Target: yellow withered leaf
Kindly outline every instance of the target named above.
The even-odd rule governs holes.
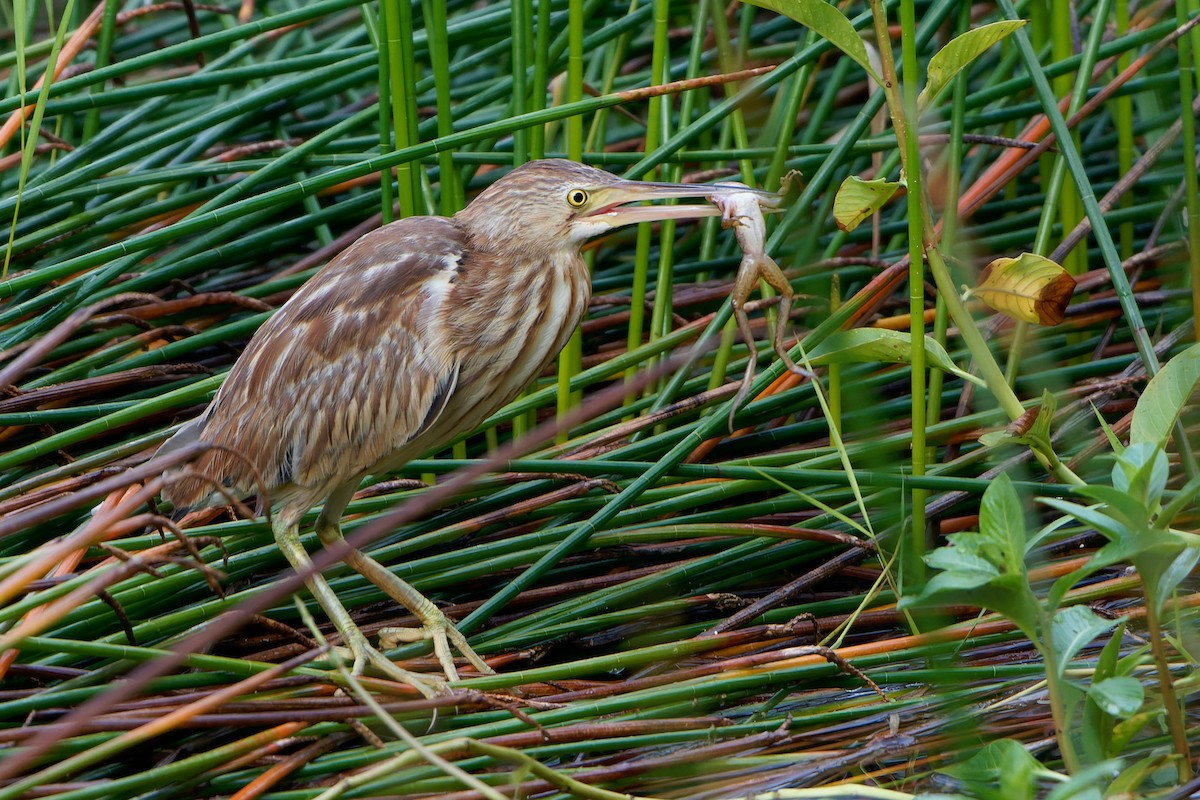
[[[1033,253],[1023,253],[1017,258],[1002,257],[991,262],[981,273],[978,286],[967,294],[977,298],[994,310],[1018,320],[1049,326],[1061,323],[1077,282],[1062,266],[1051,260]]]
[[[880,209],[899,189],[901,184],[883,179],[867,180],[851,175],[843,181],[835,197],[833,211],[836,224],[844,231],[852,231],[863,221]]]

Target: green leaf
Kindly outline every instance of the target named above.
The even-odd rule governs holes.
[[[834,201],[833,212],[836,223],[840,229],[847,232],[851,231],[876,212],[893,197],[900,187],[899,183],[883,179],[867,180],[851,175],[844,180],[838,190]]]
[[[977,573],[984,576],[989,580],[994,577],[998,577],[1000,573],[989,561],[973,553],[965,552],[965,548],[959,547],[940,547],[925,556],[924,560],[931,567],[942,570],[952,570],[963,573]]]
[[[1114,487],[1135,497],[1148,507],[1155,506],[1159,501],[1165,488],[1169,475],[1169,466],[1166,454],[1158,444],[1146,442],[1134,442],[1120,454],[1116,458],[1111,474]]]
[[[1074,503],[1056,498],[1038,498],[1042,503],[1072,516],[1079,522],[1092,527],[1112,541],[1130,543],[1133,539],[1133,532],[1125,525],[1119,521],[1107,515],[1098,507],[1087,507]],[[1089,492],[1098,487],[1088,487]]]
[[[1006,473],[1001,473],[985,492],[982,499],[979,522],[981,534],[1000,547],[1003,559],[1003,568],[1007,573],[1025,575],[1024,556],[1027,529],[1025,525],[1024,509],[1010,478]]]
[[[1035,776],[1044,774],[1048,771],[1018,742],[1010,739],[1001,739],[990,742],[968,760],[943,771],[964,782],[972,795],[978,797],[1002,796],[1009,800],[1030,800],[1035,796],[1036,782]]]
[[[1045,796],[1045,800],[1102,800],[1102,788],[1121,765],[1119,760],[1109,760],[1084,766],[1065,781],[1059,784]]]
[[[1121,619],[1109,640],[1103,648],[1097,661],[1093,676],[1093,681],[1100,681],[1117,675],[1117,667],[1121,653],[1121,644],[1127,620]]]
[[[1148,600],[1153,603],[1155,608],[1162,610],[1168,598],[1179,586],[1186,579],[1192,574],[1192,570],[1200,559],[1200,548],[1192,547],[1187,547],[1174,558],[1153,583],[1153,590]]]
[[[1116,626],[1116,621],[1101,618],[1087,606],[1072,606],[1056,612],[1052,622],[1052,641],[1055,653],[1058,657],[1058,674],[1060,678],[1064,675],[1069,663],[1079,652],[1099,635]]]
[[[1095,683],[1088,689],[1088,697],[1095,702],[1106,714],[1119,719],[1127,719],[1139,710],[1144,699],[1144,690],[1142,684],[1134,678],[1125,676],[1108,678]]]
[[[919,596],[905,596],[898,604],[900,608],[936,607],[950,604],[975,606],[995,611],[1013,622],[1032,641],[1036,641],[1038,608],[1037,600],[1023,575],[994,575],[987,572],[969,569],[944,571],[932,576]]]
[[[911,363],[912,351],[911,336],[906,333],[878,328],[855,328],[850,330],[836,332],[823,341],[809,353],[809,361],[814,365],[825,365],[831,363]],[[927,366],[938,368],[981,386],[987,386],[982,380],[957,367],[941,345],[931,337],[925,336],[924,341]]]
[[[1084,486],[1077,489],[1077,494],[1104,504],[1103,514],[1118,520],[1132,532],[1149,529],[1149,514],[1145,507],[1134,497],[1118,488],[1106,486]]]
[[[1150,380],[1135,407],[1131,425],[1131,443],[1146,443],[1165,446],[1180,412],[1189,401],[1200,379],[1200,344],[1195,344],[1173,358]]]
[[[1153,772],[1160,768],[1169,756],[1164,753],[1143,758],[1123,770],[1108,786],[1105,797],[1135,797],[1141,794],[1141,787]]]
[[[923,109],[938,96],[960,71],[991,47],[1025,24],[1025,20],[1007,20],[989,24],[966,31],[949,42],[930,59],[927,71],[927,83],[918,98],[919,108]]]
[[[847,17],[837,8],[824,0],[750,0],[751,4],[777,12],[809,28],[828,41],[857,63],[879,84],[883,81],[871,65],[866,47]]]

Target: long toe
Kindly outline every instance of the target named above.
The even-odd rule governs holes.
[[[410,685],[427,698],[433,698],[448,691],[448,683],[438,676],[420,674],[401,668],[368,642],[365,637],[365,636],[350,637],[346,647],[337,649],[348,651],[353,659],[351,674],[357,677],[365,674],[368,667],[385,677]]]
[[[494,670],[473,650],[462,633],[439,610],[436,617],[424,620],[423,628],[385,628],[380,630],[381,647],[387,648],[426,639],[432,643],[435,654],[447,678],[452,681],[458,680],[458,673],[453,658],[453,650],[457,650],[480,674],[495,674]]]
[[[371,646],[366,655],[371,666],[385,676],[410,685],[427,698],[433,698],[449,692],[449,685],[447,681],[435,675],[418,674],[399,667],[379,651]]]

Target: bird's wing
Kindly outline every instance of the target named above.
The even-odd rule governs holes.
[[[332,489],[362,474],[429,426],[445,408],[458,380],[458,358],[439,329],[448,317],[445,300],[457,276],[464,243],[460,229],[448,219],[426,217],[401,220],[363,237],[318,273],[256,333],[205,414],[199,438],[219,446],[197,464],[197,471],[247,494],[254,492],[259,475],[268,490],[285,485],[312,491],[318,501]]]

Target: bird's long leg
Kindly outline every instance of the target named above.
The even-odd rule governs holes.
[[[345,558],[346,563],[416,616],[423,626],[419,630],[401,629],[385,629],[380,633],[401,641],[412,641],[428,637],[432,642],[435,653],[447,677],[452,681],[458,679],[451,649],[452,644],[482,675],[495,673],[470,646],[465,638],[439,608],[408,583],[391,572],[379,562],[357,549],[350,549]],[[316,532],[325,546],[344,541],[339,524],[341,509],[332,497],[316,522]]]
[[[353,674],[360,675],[368,664],[374,667],[388,677],[410,684],[427,697],[435,697],[445,683],[436,677],[422,675],[405,670],[397,666],[371,645],[322,575],[315,572],[304,582],[341,635],[346,646],[353,656]],[[312,563],[300,540],[297,523],[286,519],[282,513],[273,519],[272,530],[278,547],[293,567],[299,572],[310,570]]]

